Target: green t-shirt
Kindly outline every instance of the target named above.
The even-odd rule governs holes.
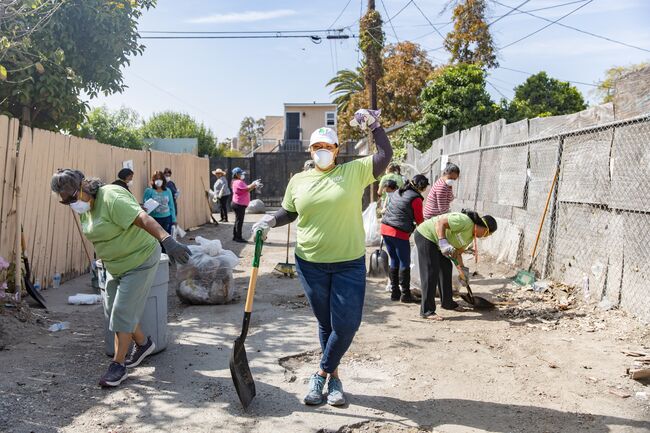
[[[384,185],[387,180],[392,180],[396,182],[398,187],[399,188],[400,188],[404,185],[404,181],[401,175],[394,173],[388,173],[381,177],[380,181],[379,182],[379,189],[381,189]],[[386,194],[388,194],[384,191],[381,196],[382,201],[386,200]]]
[[[123,188],[116,185],[105,185],[99,189],[92,210],[80,216],[83,233],[94,246],[98,257],[102,260],[108,271],[112,276],[119,276],[143,264],[151,255],[156,248],[157,240],[144,230],[133,225],[135,218],[143,211],[133,195]]]
[[[474,223],[468,216],[462,213],[455,212],[434,217],[425,221],[415,229],[423,236],[434,243],[438,243],[438,237],[436,231],[436,224],[440,218],[448,218],[449,227],[446,231],[445,236],[450,245],[457,249],[464,249],[472,243],[474,235]]]
[[[315,169],[296,174],[289,181],[282,204],[285,210],[298,213],[296,255],[304,260],[317,263],[333,263],[354,260],[365,255],[365,234],[362,218],[362,198],[365,187],[374,182],[372,156],[370,156],[340,165],[325,173]]]

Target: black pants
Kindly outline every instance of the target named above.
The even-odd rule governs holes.
[[[233,227],[233,239],[242,239],[242,229],[245,215],[246,207],[248,206],[243,206],[232,202],[232,208],[236,216],[235,223]]]
[[[229,198],[230,200],[230,195],[226,196],[224,196],[220,198],[219,197],[220,207],[220,217],[222,221],[227,222],[228,220],[228,207],[227,209]]]
[[[451,260],[441,254],[437,244],[427,239],[416,231],[414,237],[418,252],[419,271],[422,288],[421,313],[422,318],[428,316],[435,314],[435,298],[436,288],[440,287],[441,303],[443,309],[454,309],[457,305],[452,297],[452,264]]]

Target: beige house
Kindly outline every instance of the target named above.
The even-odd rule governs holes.
[[[254,152],[302,151],[306,151],[309,143],[309,138],[316,129],[326,126],[336,129],[337,115],[337,105],[330,103],[314,103],[284,103],[284,116],[266,116],[264,132]]]

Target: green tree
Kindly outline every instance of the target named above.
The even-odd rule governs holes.
[[[212,130],[207,127],[202,123],[198,122],[188,114],[170,111],[157,113],[144,123],[141,132],[144,138],[198,138],[198,154],[201,156],[205,155],[214,156],[219,155],[216,145],[217,140]]]
[[[412,143],[423,151],[429,148],[434,140],[442,135],[444,125],[448,132],[452,132],[491,122],[499,117],[499,108],[491,99],[485,87],[485,72],[477,65],[459,64],[443,67],[434,73],[431,80],[422,91],[420,96],[422,115],[420,120],[405,127],[398,135],[398,141],[405,143]]]
[[[387,127],[403,122],[414,122],[420,119],[420,108],[418,97],[434,69],[425,52],[419,45],[409,41],[404,41],[386,46],[382,55],[383,75],[378,84],[378,106],[382,111],[382,123]],[[357,91],[350,94],[348,104],[342,109],[339,105],[338,135],[344,141],[362,138],[363,134],[357,129],[349,126],[349,121],[357,109],[369,107],[369,101],[367,93],[363,91]],[[401,150],[400,143],[395,140],[394,147],[398,154]]]
[[[113,111],[104,106],[96,108],[87,113],[86,118],[77,131],[73,131],[73,135],[85,138],[91,138],[103,143],[115,146],[136,149],[141,149],[144,144],[141,131],[142,120],[138,113],[132,109],[124,107]]]
[[[362,67],[355,70],[346,69],[338,71],[335,77],[332,78],[327,84],[327,86],[334,86],[330,92],[331,95],[335,96],[333,103],[337,104],[338,111],[345,111],[349,104],[354,93],[364,92],[365,86]]]
[[[464,0],[456,3],[452,15],[454,26],[453,30],[447,34],[444,44],[445,49],[451,54],[451,63],[457,63],[480,64],[488,68],[493,68],[498,66],[496,55],[496,49],[485,18],[486,0]]]
[[[52,130],[76,130],[88,106],[82,98],[82,93],[95,98],[100,92],[106,95],[122,91],[125,87],[121,68],[129,63],[129,57],[142,53],[145,47],[138,42],[137,21],[145,10],[155,5],[155,0],[18,0],[3,3],[0,12],[0,79],[5,78],[0,89],[0,112],[19,118],[25,124]]]
[[[645,68],[650,67],[650,63],[643,62],[645,63],[634,64],[627,66],[615,66],[608,69],[605,73],[605,77],[602,81],[598,82],[598,86],[594,92],[597,97],[599,97],[602,103],[612,102],[614,98],[615,87],[618,80],[629,73],[639,71]]]
[[[580,91],[568,82],[564,82],[548,76],[546,72],[542,71],[531,76],[522,84],[515,88],[515,95],[510,103],[506,105],[506,118],[510,123],[526,118],[543,117],[557,115],[569,114],[583,110],[587,106]]]
[[[264,125],[265,123],[264,119],[255,120],[252,116],[247,116],[241,122],[238,136],[239,138],[239,149],[246,151],[252,150],[257,144],[258,138],[262,137],[264,130]]]

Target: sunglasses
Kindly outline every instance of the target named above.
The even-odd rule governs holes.
[[[77,190],[68,198],[60,201],[60,203],[65,205],[69,205],[78,201],[79,191],[80,190]]]

